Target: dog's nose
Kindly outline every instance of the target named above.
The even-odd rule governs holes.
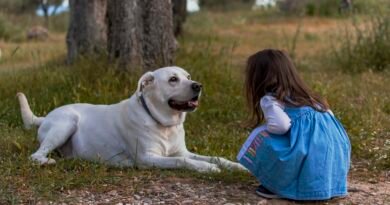
[[[192,84],[192,89],[197,92],[200,92],[202,88],[202,84],[195,82]]]

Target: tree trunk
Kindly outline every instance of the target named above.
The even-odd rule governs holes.
[[[341,0],[340,5],[340,12],[343,12],[352,10],[352,0]]]
[[[111,60],[117,60],[120,68],[124,69],[135,68],[139,67],[147,70],[154,69],[165,66],[172,65],[174,58],[174,53],[176,45],[176,41],[174,36],[173,29],[172,5],[170,0],[110,0],[108,3],[107,13],[108,17],[108,52]]]
[[[186,19],[187,15],[187,0],[172,0],[173,8],[173,18],[174,30],[174,34],[175,36],[179,36],[182,32],[182,26]]]
[[[48,1],[46,0],[40,0],[40,5],[41,9],[43,12],[45,20],[45,26],[48,30],[49,26],[49,19],[48,8],[49,4],[48,6]]]
[[[141,0],[139,1],[145,2],[144,5],[143,26],[144,36],[144,62],[145,68],[150,69],[156,68],[164,66],[172,65],[174,58],[174,52],[176,49],[176,40],[174,36],[173,29],[173,17],[171,1],[169,0],[151,0],[147,1]]]
[[[66,39],[68,51],[67,61],[71,63],[79,57],[82,56],[92,56],[103,53],[105,51],[107,38],[106,14],[107,8],[107,0],[70,0],[70,22]]]

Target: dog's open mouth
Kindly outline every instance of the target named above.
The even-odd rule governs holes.
[[[172,99],[169,100],[168,103],[171,108],[180,111],[192,111],[196,109],[199,105],[199,96],[196,96],[191,99],[187,101],[180,101]]]

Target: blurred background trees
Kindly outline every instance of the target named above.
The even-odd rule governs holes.
[[[154,69],[165,66],[172,65],[176,48],[176,41],[174,36],[173,15],[171,1],[151,0],[147,1],[141,0],[110,0],[108,3],[107,15],[108,29],[107,33],[108,37],[108,53],[111,60],[117,60],[118,64],[120,68],[135,68],[140,67],[147,70]]]
[[[15,13],[19,12],[23,13],[27,12],[31,12],[35,11],[35,10],[39,4],[40,0],[1,0],[0,3],[0,7],[3,12]]]
[[[101,56],[109,56],[110,62],[117,63],[122,69],[130,66],[151,69],[161,66],[169,65],[174,62],[174,53],[179,43],[174,39],[181,34],[186,38],[184,25],[189,11],[196,11],[187,6],[200,6],[201,10],[224,12],[229,10],[250,11],[254,14],[258,12],[258,18],[265,14],[273,17],[296,16],[348,17],[357,14],[377,16],[379,18],[367,18],[367,23],[376,27],[370,29],[378,32],[376,33],[367,29],[355,29],[353,36],[357,35],[359,38],[348,37],[343,40],[351,41],[344,44],[344,53],[348,53],[347,57],[338,56],[338,62],[346,62],[341,59],[352,59],[348,62],[358,62],[359,57],[353,57],[352,55],[368,50],[379,50],[366,53],[366,58],[374,58],[387,54],[382,50],[388,50],[386,35],[381,35],[388,33],[388,19],[378,15],[378,11],[388,8],[389,0],[171,0],[172,4],[151,0],[129,0],[125,2],[118,0],[99,0],[69,0],[70,6],[67,0],[0,0],[0,39],[6,41],[43,40],[48,38],[50,32],[62,32],[67,31],[66,39],[67,51],[67,62],[71,63],[80,57],[94,58]],[[368,48],[351,49],[355,44],[361,46],[371,46]],[[29,16],[20,22],[20,16]],[[371,62],[384,62],[378,58]],[[130,7],[136,2],[137,8]],[[375,43],[371,43],[370,36],[374,36],[372,40]],[[383,66],[378,66],[377,70],[381,70]],[[363,44],[361,39],[368,39]],[[360,38],[359,43],[353,41]],[[65,12],[68,8],[71,12]],[[377,53],[370,56],[369,53]]]
[[[72,63],[75,59],[81,55],[84,56],[91,56],[99,54],[103,54],[106,47],[107,39],[107,27],[106,22],[107,0],[70,0],[69,5],[70,5],[69,24],[68,30],[66,38],[67,50],[67,62]]]
[[[187,15],[187,1],[185,0],[172,0],[172,2],[173,10],[172,8],[173,14],[174,34],[175,36],[179,36],[182,33],[183,29],[183,25],[186,19]]]

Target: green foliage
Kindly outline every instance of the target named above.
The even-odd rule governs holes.
[[[382,15],[378,14],[370,17],[369,20],[362,25],[355,22],[352,30],[346,29],[344,36],[342,36],[340,47],[335,50],[334,55],[336,61],[343,70],[354,73],[369,70],[379,71],[390,70],[390,15],[386,14]]]
[[[17,26],[10,22],[2,15],[0,15],[0,40],[9,41],[21,41],[23,38],[23,34],[21,29]]]
[[[231,10],[240,9],[249,9],[253,6],[254,2],[253,0],[200,0],[200,6],[202,10],[202,8],[213,9]]]
[[[306,15],[312,16],[316,15],[317,16],[334,16],[339,14],[340,12],[340,0],[319,0],[321,1],[309,2],[306,6]]]
[[[16,13],[21,12],[34,11],[39,4],[39,1],[37,0],[1,0],[0,3],[0,11],[8,13]]]
[[[354,0],[353,3],[353,9],[354,13],[363,14],[368,14],[377,13],[378,11],[381,12],[385,13],[390,11],[390,1],[386,0]]]
[[[356,0],[352,1],[352,7],[348,10],[342,10],[340,0],[282,0],[278,2],[278,6],[281,11],[286,14],[293,15],[319,16],[337,16],[354,13],[355,14],[367,14],[371,12],[376,9],[389,10],[390,6],[389,2],[385,0]]]
[[[0,12],[17,14],[24,13],[34,13],[42,1],[40,0],[1,0],[0,3]],[[51,5],[59,5],[64,1],[62,0],[47,0],[48,4]]]
[[[293,14],[297,15],[298,14],[302,15],[315,16],[329,16],[338,15],[339,13],[340,0],[284,0],[278,2],[278,5],[281,11],[287,14]]]

